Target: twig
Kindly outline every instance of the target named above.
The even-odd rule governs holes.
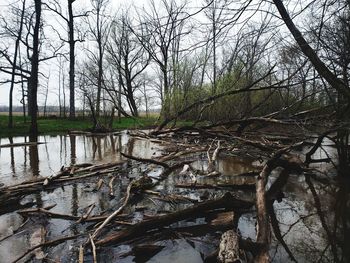
[[[93,255],[93,262],[96,263],[97,263],[96,247],[94,243],[93,239],[91,235],[89,235],[89,237],[91,244]]]
[[[95,203],[91,205],[90,206],[88,210],[76,223],[80,223],[86,220],[89,216],[95,207]]]
[[[65,241],[74,239],[82,235],[83,234],[80,234],[76,235],[65,237],[60,238],[43,243],[35,246],[29,249],[24,253],[13,261],[12,262],[12,263],[16,263],[17,262],[26,256],[30,253],[34,251],[39,248],[44,247],[48,247],[57,245]]]
[[[126,206],[129,200],[132,187],[134,183],[134,181],[130,182],[127,188],[126,195],[125,199],[124,199],[123,203],[118,209],[105,219],[103,223],[97,228],[91,237],[93,239],[95,239],[100,233],[105,226],[113,219],[119,214],[121,213]]]
[[[112,198],[114,196],[113,185],[113,183],[116,177],[114,175],[109,182],[109,185],[108,183],[110,190],[109,194]]]
[[[79,250],[79,263],[83,263],[84,261],[84,248],[81,244]]]
[[[126,158],[142,162],[150,163],[154,164],[159,165],[165,168],[169,168],[169,165],[163,162],[157,161],[157,160],[141,158],[125,154],[126,153],[122,153],[120,154]]]

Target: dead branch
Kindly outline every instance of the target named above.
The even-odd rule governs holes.
[[[229,230],[224,233],[221,237],[221,241],[220,241],[218,257],[219,262],[225,263],[240,262],[241,262],[239,244],[239,237],[237,233],[233,230]]]
[[[229,95],[233,95],[246,92],[249,92],[253,90],[252,88],[257,84],[267,77],[272,73],[273,68],[271,68],[267,73],[267,74],[258,79],[254,82],[247,86],[241,89],[237,90],[230,90],[226,92],[224,92],[220,94],[214,95],[209,97],[195,102],[176,113],[176,115],[172,117],[167,118],[158,126],[156,130],[151,133],[155,135],[160,131],[169,123],[173,120],[178,118],[187,112],[199,106],[207,103],[224,97]]]
[[[215,170],[215,165],[219,151],[220,151],[220,140],[218,140],[217,147],[214,151],[211,158],[210,153],[210,152],[212,145],[214,141],[212,143],[209,148],[207,152],[208,161],[208,165],[207,172],[210,173],[214,172]]]
[[[79,251],[79,263],[83,263],[84,261],[84,247],[81,245],[80,244]]]
[[[251,207],[252,203],[248,201],[237,199],[230,194],[231,193],[226,193],[222,198],[201,203],[192,207],[169,214],[170,215],[157,216],[149,220],[145,220],[130,227],[113,234],[111,234],[104,238],[96,242],[96,246],[104,246],[113,243],[117,243],[131,239],[143,235],[152,230],[156,229],[172,224],[172,223],[195,217],[200,217],[203,212],[211,210],[228,209],[247,209]]]
[[[109,191],[110,189],[109,194],[111,197],[114,197],[113,184],[114,181],[116,177],[114,175],[109,182],[108,186],[109,184]]]
[[[32,252],[39,248],[55,246],[68,240],[73,240],[83,235],[81,234],[77,234],[79,235],[67,236],[69,237],[64,237],[49,241],[46,242],[35,246],[29,249],[24,253],[15,259],[12,263],[15,263],[19,261],[23,258],[25,257]]]
[[[90,215],[95,207],[95,203],[91,205],[90,206],[86,213],[82,215],[82,217],[75,223],[80,223],[86,220]]]
[[[302,169],[299,164],[294,162],[290,162],[287,160],[281,159],[282,154],[301,144],[299,143],[290,146],[282,149],[276,152],[270,160],[268,160],[266,164],[262,170],[257,178],[256,187],[256,197],[257,219],[257,242],[263,244],[263,248],[257,256],[255,260],[258,262],[269,262],[270,260],[268,251],[271,239],[270,224],[268,215],[266,195],[265,189],[268,177],[274,168],[278,167],[282,167],[292,172],[301,173]]]
[[[81,217],[71,215],[63,214],[52,212],[45,208],[32,208],[30,209],[26,209],[17,211],[19,214],[26,217],[37,214],[43,214],[51,218],[64,219],[66,220],[77,221],[81,219]],[[84,220],[80,223],[87,222],[99,222],[104,220],[108,217],[106,216],[94,216],[90,217],[88,217]]]
[[[34,192],[52,189],[58,187],[64,183],[68,183],[84,179],[91,177],[105,175],[115,171],[116,168],[120,166],[123,162],[113,162],[115,163],[110,163],[98,165],[93,166],[75,170],[76,172],[74,177],[69,173],[70,169],[64,169],[55,176],[50,178],[40,178],[23,182],[15,185],[0,188],[0,203],[5,203],[5,200],[22,196],[30,194]]]
[[[126,158],[134,160],[141,162],[155,164],[161,166],[165,168],[169,168],[169,165],[163,162],[157,161],[157,160],[141,158],[133,156],[128,155],[124,153],[122,153],[120,154]]]
[[[151,195],[153,195],[157,196],[157,199],[168,202],[176,201],[180,201],[196,203],[198,202],[198,200],[190,198],[191,197],[182,196],[184,195],[169,194],[165,196],[159,192],[154,191],[150,190],[144,190],[144,193]]]
[[[101,225],[95,230],[93,234],[90,238],[90,240],[94,240],[100,233],[105,226],[113,219],[119,214],[121,213],[128,203],[130,196],[131,190],[133,186],[135,183],[135,181],[131,181],[127,188],[126,195],[126,196],[124,199],[123,203],[118,209],[105,219]]]
[[[89,236],[89,239],[91,244],[93,256],[93,262],[96,263],[97,263],[97,260],[96,247],[94,243],[93,238],[90,234]]]

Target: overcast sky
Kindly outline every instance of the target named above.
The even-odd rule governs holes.
[[[48,105],[58,105],[58,59],[53,59],[40,64],[40,71],[47,76],[50,74],[49,88]],[[132,10],[131,6],[133,5],[139,9],[144,7],[147,12],[148,0],[110,0],[110,7],[108,11],[110,15],[114,15],[122,9]],[[61,32],[64,37],[66,36],[65,23],[56,16],[51,11],[44,11],[44,17],[46,24],[49,24],[57,30]],[[87,10],[91,9],[89,0],[76,0],[74,3],[74,10],[75,14],[79,14],[79,10]],[[0,105],[8,105],[9,84],[0,86]],[[192,0],[188,2],[188,13],[193,13],[199,10],[204,4],[204,0]],[[86,40],[85,43],[77,43],[76,47],[77,59],[78,61],[85,57],[86,51],[83,49],[92,43]],[[43,105],[45,89],[47,82],[46,78],[41,77],[38,98],[38,104]],[[14,105],[20,106],[21,94],[20,85],[16,85],[14,93]],[[68,60],[65,65],[66,75],[65,79],[66,93],[66,105],[68,106],[69,97],[68,84],[69,86],[68,71]],[[6,16],[6,5],[17,0],[0,0],[0,13]],[[47,33],[52,40],[59,40],[56,34],[50,29]],[[197,22],[202,23],[203,13],[197,18]],[[4,46],[3,40],[0,37],[0,48]],[[303,6],[298,2],[299,4],[297,9],[302,10]],[[60,0],[65,8],[66,0]],[[251,9],[254,9],[254,7],[257,3],[253,1]],[[254,24],[258,20],[259,15],[255,15],[258,18],[254,18]],[[198,41],[197,36],[192,37],[194,41]],[[79,100],[75,103],[79,108]],[[266,15],[263,11],[259,16]],[[32,3],[33,0],[27,0],[28,3]],[[153,0],[157,3],[160,3],[160,0]],[[68,47],[66,44],[65,51],[68,51]],[[4,75],[0,75],[0,79],[3,79]],[[268,5],[267,1],[262,3]],[[81,20],[77,23],[83,24]],[[243,16],[248,16],[245,12]],[[14,45],[14,42],[9,46]],[[234,35],[235,33],[230,32]],[[182,0],[178,2],[183,2]]]
[[[50,75],[49,88],[48,105],[58,105],[58,60],[54,58],[44,63],[40,63],[40,71],[47,76]],[[111,15],[115,15],[119,10],[124,9],[131,10],[132,5],[138,8],[145,8],[147,11],[148,0],[110,0],[110,4],[111,8],[107,10]],[[49,24],[62,33],[63,37],[67,34],[64,30],[65,23],[58,17],[50,11],[44,11],[44,18],[47,24]],[[9,84],[0,85],[0,105],[8,105],[9,88]],[[76,15],[79,10],[88,10],[91,8],[90,1],[84,0],[76,0],[74,3],[74,11]],[[40,85],[38,95],[38,104],[42,105],[44,100],[44,96],[47,83],[47,79],[40,77]],[[16,85],[14,91],[13,102],[15,106],[21,106],[20,101],[22,97],[20,85]],[[88,42],[83,43],[77,43],[76,47],[77,59],[81,58],[84,54],[84,48],[92,44]],[[188,12],[194,12],[203,5],[203,2],[199,0],[189,1]],[[65,81],[66,91],[66,103],[68,107],[69,96],[68,85],[69,85],[68,72],[68,60],[66,63],[66,77]],[[0,0],[0,12],[4,15],[8,3],[12,3],[16,0]],[[52,30],[48,30],[51,39],[56,39],[57,37]],[[66,0],[60,0],[65,7]],[[0,39],[0,46],[2,46],[6,43],[1,43],[2,39]],[[77,101],[77,106],[80,106],[79,101]],[[2,80],[4,75],[0,74]],[[27,3],[31,3],[31,0],[27,1]],[[10,47],[15,44],[10,43]],[[66,51],[69,46],[66,45]],[[155,0],[158,4],[160,1]],[[9,74],[6,78],[10,78]],[[9,44],[5,45],[9,47]]]

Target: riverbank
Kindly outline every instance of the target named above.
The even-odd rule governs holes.
[[[73,130],[86,131],[92,127],[92,121],[88,118],[78,118],[74,120],[70,120],[66,118],[48,117],[39,117],[38,122],[39,130],[40,134],[53,134],[66,133]],[[19,136],[28,134],[30,123],[30,118],[25,123],[23,116],[14,116],[14,128],[10,129],[8,127],[8,116],[0,116],[0,137],[4,137]],[[128,129],[137,129],[155,127],[158,118],[152,117],[141,117],[139,118],[121,118],[121,120],[115,119],[112,126],[113,130]],[[104,124],[103,121],[100,123]]]

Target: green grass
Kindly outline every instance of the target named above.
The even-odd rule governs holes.
[[[70,120],[65,118],[48,118],[40,117],[38,121],[39,134],[59,134],[66,133],[69,131],[86,131],[92,128],[92,122],[89,118],[81,119],[83,118],[78,118],[74,120]],[[8,125],[8,116],[4,115],[0,115],[0,137],[6,137],[28,135],[30,120],[28,117],[25,124],[23,116],[13,116],[14,124],[14,128],[9,130]],[[132,129],[151,128],[157,126],[157,119],[156,115],[151,117],[129,118],[122,118],[120,122],[116,119],[113,123],[113,130]],[[176,126],[190,125],[193,122],[183,121],[178,121]],[[101,124],[105,125],[104,121],[101,117]]]
[[[39,134],[53,134],[66,133],[73,130],[76,131],[85,131],[92,128],[92,123],[90,119],[86,118],[85,119],[79,118],[75,120],[71,120],[62,118],[46,118],[40,117],[38,121]],[[23,135],[27,135],[29,130],[30,120],[28,117],[26,124],[22,116],[14,116],[14,128],[9,130],[8,125],[8,116],[0,116],[0,137],[18,136]],[[120,123],[118,120],[114,120],[113,125],[113,130],[128,129],[145,128],[152,127],[156,125],[156,118],[153,117],[149,118],[144,117],[140,118],[122,118]],[[103,119],[100,123],[104,124]]]

